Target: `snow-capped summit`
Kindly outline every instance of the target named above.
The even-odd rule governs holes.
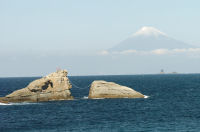
[[[135,33],[134,32],[133,36],[137,36],[142,35],[149,36],[153,35],[154,36],[161,36],[159,35],[168,36],[166,34],[153,27],[149,27],[145,26],[143,27]]]
[[[117,51],[134,50],[147,50],[164,49],[176,49],[191,48],[196,47],[174,39],[169,37],[164,33],[153,27],[142,27],[141,29],[117,45],[110,49],[108,50],[113,51]]]

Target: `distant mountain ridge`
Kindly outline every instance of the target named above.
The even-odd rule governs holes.
[[[175,49],[192,48],[196,48],[195,46],[191,45],[188,44],[181,41],[179,41],[169,37],[164,33],[153,27],[142,27],[141,29],[132,35],[128,38],[121,42],[117,45],[109,49],[109,51],[116,51],[133,50],[145,50],[164,49]]]

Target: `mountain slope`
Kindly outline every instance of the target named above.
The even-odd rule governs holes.
[[[121,51],[133,49],[131,50],[146,50],[163,49],[177,49],[190,48],[194,48],[195,46],[190,45],[180,41],[174,39],[169,37],[164,33],[155,28],[151,27],[143,27],[137,32],[128,38],[117,45],[110,49],[108,50],[113,51]]]

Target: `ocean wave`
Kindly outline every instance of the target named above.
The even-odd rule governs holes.
[[[151,96],[144,95],[144,98],[149,98]]]

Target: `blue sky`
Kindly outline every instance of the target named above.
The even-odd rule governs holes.
[[[0,35],[1,37],[0,42],[3,47],[11,49],[11,45],[14,49],[33,48],[45,48],[47,45],[50,48],[60,48],[60,47],[68,49],[92,49],[97,48],[112,47],[143,26],[153,26],[160,30],[177,39],[196,45],[200,45],[200,25],[199,27],[200,19],[200,7],[199,9],[200,2],[197,0],[190,1],[186,0],[169,0],[165,1],[157,0],[153,0],[149,1],[145,0],[98,0],[100,1],[88,0],[42,0],[0,0],[0,15],[1,19],[0,24]]]
[[[191,44],[200,46],[200,25],[199,27],[200,19],[200,7],[199,9],[200,1],[198,0],[168,0],[164,1],[160,0],[98,0],[39,0],[0,0],[0,47],[1,63],[5,65],[0,67],[4,69],[5,72],[0,73],[3,76],[17,76],[19,73],[12,74],[8,73],[8,66],[16,64],[11,61],[5,60],[11,56],[19,56],[24,53],[26,55],[30,52],[35,52],[32,54],[41,54],[44,52],[67,52],[77,54],[85,50],[100,50],[109,48],[117,44],[121,41],[125,39],[131,34],[135,32],[140,28],[144,26],[151,26],[156,28],[174,38]],[[34,69],[39,72],[35,74],[27,73],[22,74],[21,76],[38,75],[42,74],[42,70]],[[21,65],[27,63],[25,59],[21,61],[18,57],[14,60],[18,60],[21,64],[16,69],[23,66]],[[68,65],[59,64],[64,68]],[[53,67],[52,68],[44,72],[52,71]],[[73,65],[70,65],[70,66],[73,71]]]

